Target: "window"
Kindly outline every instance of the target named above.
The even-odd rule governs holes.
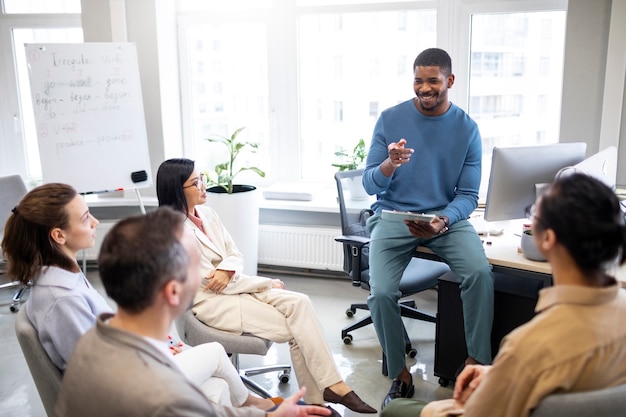
[[[477,122],[483,138],[483,168],[481,194],[486,195],[493,147],[555,143],[559,141],[562,72],[566,13],[562,11],[542,12],[493,13],[475,14],[471,16],[470,66],[469,82],[470,98],[469,113]]]
[[[334,104],[334,116],[333,121],[336,122],[342,122],[343,120],[343,103],[340,101],[335,101]]]
[[[253,154],[241,154],[238,159],[244,165],[268,167],[269,137],[269,126],[268,101],[269,97],[267,43],[267,24],[263,22],[205,22],[199,21],[187,25],[185,36],[180,43],[186,57],[187,77],[183,80],[186,87],[197,93],[187,98],[187,110],[183,110],[183,116],[189,115],[184,134],[192,138],[186,154],[197,162],[200,169],[211,169],[214,165],[224,160],[226,150],[214,145],[203,139],[211,135],[229,136],[240,127],[247,127],[240,135],[242,140],[260,143],[259,153]],[[201,38],[208,45],[212,45],[210,51],[202,48]],[[264,162],[252,162],[251,158],[259,158]],[[246,178],[244,172],[241,177]],[[205,85],[211,86],[208,90]]]
[[[375,120],[379,117],[378,102],[374,101],[369,103],[369,114],[371,119]]]
[[[520,5],[504,5],[499,1],[486,1],[477,6],[467,0],[459,0],[467,10],[477,7],[482,9],[438,17],[436,7],[455,9],[459,1],[333,0],[275,0],[262,2],[253,9],[246,9],[244,0],[235,1],[232,7],[219,6],[214,2],[178,0],[186,6],[179,10],[183,113],[186,154],[208,166],[212,163],[212,153],[203,138],[210,133],[226,134],[245,124],[249,141],[260,142],[259,154],[249,156],[267,172],[267,181],[310,181],[332,183],[334,154],[339,148],[350,148],[360,137],[369,142],[376,119],[383,110],[412,97],[413,59],[426,47],[440,46],[452,53],[457,82],[450,97],[478,121],[484,141],[484,181],[488,180],[490,157],[492,147],[536,142],[538,137],[547,142],[558,140],[565,23],[565,11],[506,11]],[[196,83],[220,83],[221,87],[193,97],[189,95]],[[210,54],[196,47],[199,41],[212,46]],[[198,61],[205,62],[203,75],[194,70]],[[468,45],[451,44],[453,37]],[[471,36],[458,35],[469,28]],[[539,108],[550,110],[539,116]],[[550,2],[545,8],[554,9],[554,2]],[[466,27],[458,22],[467,18]]]
[[[299,114],[299,135],[301,154],[301,180],[324,181],[332,179],[335,169],[331,165],[335,158],[334,153],[341,148],[352,148],[361,137],[369,143],[376,119],[371,115],[412,97],[413,59],[404,58],[409,53],[415,53],[436,43],[436,13],[432,10],[412,10],[400,9],[391,11],[363,12],[342,12],[344,29],[340,32],[321,29],[327,26],[319,23],[335,17],[334,13],[302,13],[298,20],[298,80],[299,102],[303,103],[321,101],[326,107],[335,106],[335,115],[334,119],[318,120],[313,114],[303,111]],[[334,79],[323,76],[323,69],[331,64],[336,56],[341,56],[343,64],[343,79]],[[337,118],[338,112],[335,103],[342,103],[341,118]],[[425,20],[432,21],[431,25],[420,25]],[[405,25],[397,25],[402,20]],[[406,65],[402,70],[398,65]]]
[[[379,10],[332,1],[330,7],[317,8],[324,2],[307,0],[293,4],[293,0],[275,0],[271,6],[251,11],[242,9],[237,12],[194,3],[182,0],[186,7],[179,9],[181,90],[183,105],[183,127],[186,155],[208,167],[221,159],[203,138],[210,134],[227,134],[242,126],[248,127],[241,135],[248,135],[246,139],[260,144],[258,153],[249,156],[255,161],[245,163],[263,168],[269,181],[319,181],[331,183],[335,169],[331,165],[339,148],[351,147],[360,138],[370,138],[379,111],[412,97],[412,55],[436,43],[436,12],[431,8],[420,9],[396,2],[377,1]],[[222,89],[191,96],[198,83],[220,83]],[[215,46],[209,53],[197,46],[202,44]],[[198,62],[205,62],[203,74],[197,72]],[[250,175],[250,181],[257,183],[262,180]]]

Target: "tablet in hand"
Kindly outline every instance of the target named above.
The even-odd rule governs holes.
[[[433,221],[437,216],[433,214],[423,214],[413,212],[405,211],[399,211],[389,210],[383,209],[381,217],[385,220],[394,221],[402,221],[406,220],[417,221],[421,221],[429,223]]]

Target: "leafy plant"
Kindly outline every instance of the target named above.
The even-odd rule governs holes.
[[[343,171],[352,170],[356,169],[363,168],[367,154],[367,152],[364,140],[361,138],[354,148],[351,151],[349,150],[342,149],[334,153],[336,157],[340,158],[340,161],[332,164],[332,166],[336,167],[340,172]]]
[[[234,189],[233,184],[234,178],[240,173],[244,171],[249,170],[256,172],[260,177],[265,177],[265,172],[256,167],[242,167],[235,171],[235,163],[238,156],[242,150],[246,147],[252,148],[252,153],[257,151],[259,143],[243,142],[238,141],[237,138],[240,133],[246,127],[241,127],[233,132],[230,137],[218,135],[212,135],[205,139],[211,143],[221,143],[225,145],[228,150],[229,159],[222,163],[217,164],[214,169],[215,174],[208,173],[208,183],[222,187],[228,194],[232,194]]]

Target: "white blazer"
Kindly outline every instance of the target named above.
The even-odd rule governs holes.
[[[186,219],[185,226],[193,232],[201,255],[201,267],[204,278],[194,301],[193,311],[199,319],[212,327],[241,334],[242,330],[241,319],[242,298],[246,300],[245,294],[266,291],[272,289],[272,278],[246,275],[243,271],[243,257],[229,233],[214,210],[208,206],[196,206],[196,211],[201,220],[205,233],[193,223],[190,219]],[[210,290],[203,290],[207,283],[207,277],[217,269],[235,272],[230,281],[222,293],[218,294]]]

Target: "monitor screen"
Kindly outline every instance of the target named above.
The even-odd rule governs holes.
[[[609,146],[603,150],[585,159],[581,162],[571,167],[565,168],[559,172],[559,175],[566,175],[576,173],[574,172],[584,173],[598,179],[614,190],[616,189],[618,154],[616,146]]]
[[[486,221],[511,220],[524,218],[527,208],[533,204],[536,198],[538,188],[543,184],[551,183],[562,168],[575,165],[585,159],[586,143],[558,143],[556,144],[542,145],[523,147],[493,147],[492,162],[484,217]]]

